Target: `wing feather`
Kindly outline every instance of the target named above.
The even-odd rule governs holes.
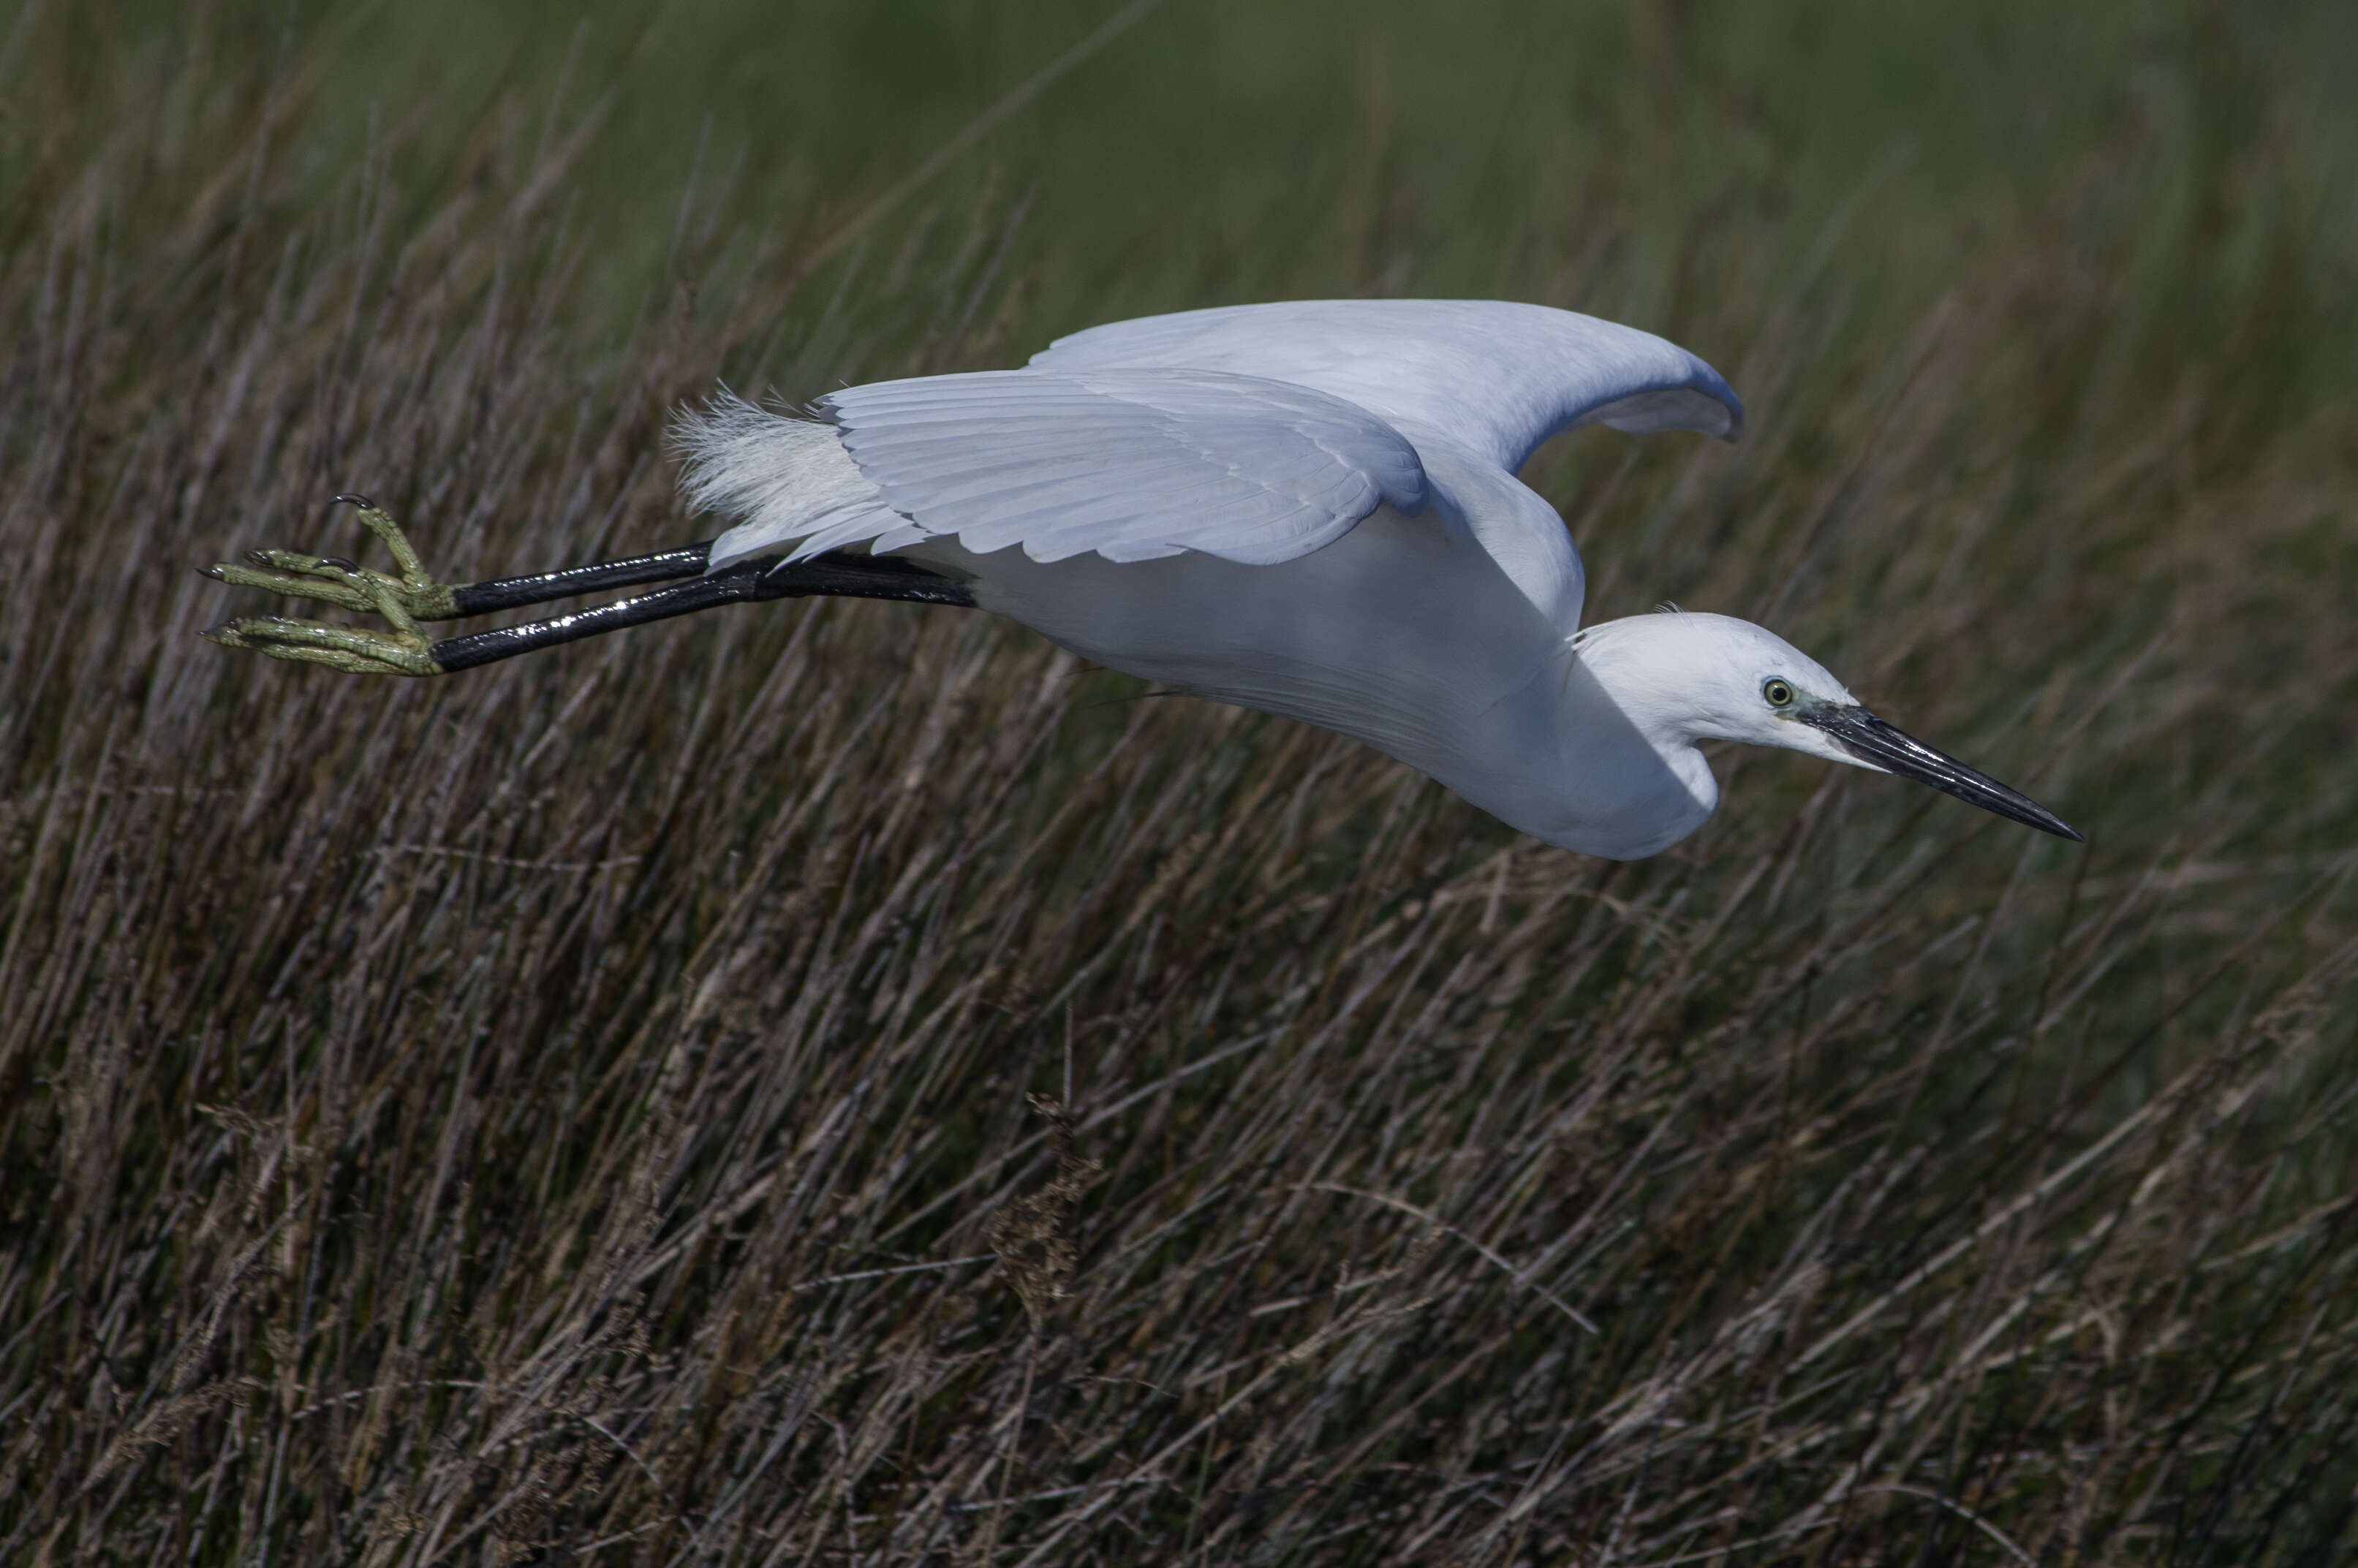
[[[1659,337],[1616,323],[1537,305],[1476,300],[1349,299],[1282,302],[1220,308],[1110,323],[1058,340],[1031,362],[1036,368],[1078,374],[1108,367],[1216,369],[1317,388],[1368,410],[1415,438],[1439,433],[1513,474],[1546,437],[1571,425],[1601,424],[1636,434],[1683,428],[1733,439],[1742,431],[1743,406],[1723,378],[1705,362]]]
[[[951,535],[979,554],[1020,545],[1035,560],[1053,561],[1092,551],[1111,561],[1151,560],[1194,550],[1243,564],[1279,565],[1333,543],[1381,503],[1416,514],[1437,493],[1530,599],[1568,633],[1578,625],[1585,574],[1554,511],[1513,478],[1537,443],[1566,426],[1598,423],[1635,433],[1683,427],[1733,438],[1742,428],[1742,405],[1711,366],[1674,344],[1627,327],[1537,306],[1480,301],[1343,300],[1236,307],[1109,324],[1058,341],[1023,370],[919,378],[849,388],[819,400],[820,424],[758,411],[725,394],[679,424],[689,500],[742,519],[714,545],[713,564],[785,547],[799,557],[862,544],[886,551]]]
[[[1032,558],[1049,562],[1092,551],[1115,560],[1152,559],[1191,549],[1252,565],[1289,560],[1326,545],[1385,503],[1413,514],[1427,503],[1426,479],[1415,448],[1382,420],[1347,402],[1311,389],[1229,373],[1190,370],[1118,370],[1075,374],[1023,369],[890,382],[846,389],[820,399],[817,410],[838,427],[844,449],[893,516],[871,536],[912,542],[901,520],[924,536],[954,535],[978,554],[1021,545]]]

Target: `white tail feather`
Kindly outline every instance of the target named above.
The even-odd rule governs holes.
[[[858,471],[833,426],[759,409],[723,387],[701,406],[679,409],[671,427],[670,442],[682,458],[681,493],[690,508],[736,519],[712,545],[710,569],[790,546],[793,559],[865,542],[874,550],[914,542],[929,535],[885,505],[878,490]]]

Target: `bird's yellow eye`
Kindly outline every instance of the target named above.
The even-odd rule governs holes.
[[[1772,678],[1765,683],[1762,688],[1763,697],[1770,707],[1780,709],[1790,707],[1795,699],[1795,689],[1787,682],[1781,679]]]

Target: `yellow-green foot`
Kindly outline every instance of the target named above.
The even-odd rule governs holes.
[[[200,633],[222,646],[253,650],[273,657],[320,664],[350,673],[425,676],[447,673],[431,656],[428,640],[415,633],[387,633],[276,616],[238,618]]]
[[[272,656],[321,664],[352,673],[427,676],[445,673],[428,654],[431,643],[419,629],[420,621],[449,619],[457,614],[454,588],[433,579],[395,519],[364,496],[342,495],[336,500],[357,506],[361,522],[386,544],[397,565],[398,576],[365,568],[350,560],[283,550],[250,551],[245,564],[219,563],[203,574],[233,586],[258,589],[288,597],[313,599],[382,616],[393,626],[390,633],[274,616],[239,618],[202,633],[222,646],[251,649]]]
[[[249,551],[245,564],[221,563],[205,569],[205,575],[233,586],[254,588],[290,597],[321,600],[351,609],[389,615],[389,606],[414,621],[445,620],[456,617],[455,589],[432,578],[395,519],[364,496],[342,495],[335,499],[359,508],[359,520],[386,544],[397,565],[398,576],[362,568],[345,558],[282,550]]]

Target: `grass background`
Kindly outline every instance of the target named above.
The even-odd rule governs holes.
[[[0,22],[0,1559],[42,1563],[2335,1563],[2358,1537],[2358,1217],[2353,1214],[2353,16],[2333,6],[1423,6],[1166,3],[1036,92],[1023,84],[1113,13],[1084,5],[73,6],[27,0]],[[1574,306],[1668,333],[1725,370],[1753,414],[1742,446],[1583,432],[1532,465],[1587,551],[1600,617],[1671,599],[1774,624],[1901,723],[2047,799],[2091,837],[2082,851],[1871,776],[1730,751],[1720,818],[1655,861],[1615,868],[1523,841],[1387,761],[1296,726],[1142,693],[979,617],[860,603],[729,611],[416,687],[230,657],[192,637],[236,602],[186,568],[257,545],[352,546],[326,496],[365,488],[457,579],[678,543],[663,417],[720,374],[748,391],[1013,362],[1059,331],[1137,312],[1294,294],[1491,294]]]

